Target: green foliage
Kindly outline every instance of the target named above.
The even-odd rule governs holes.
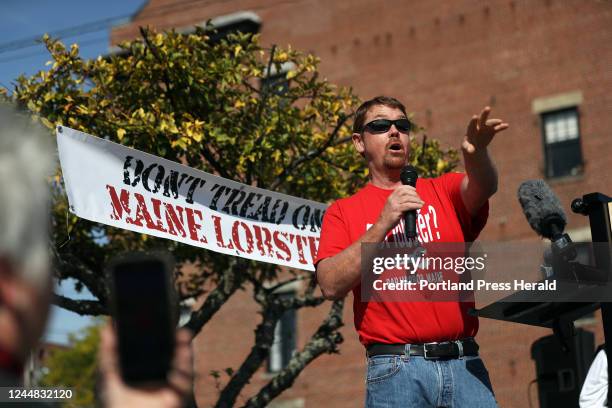
[[[165,34],[143,31],[146,39],[122,45],[129,55],[82,61],[75,44],[68,50],[60,43],[47,38],[45,42],[53,58],[50,69],[30,78],[19,77],[13,96],[17,101],[39,115],[49,128],[61,124],[173,160],[186,162],[193,167],[264,187],[273,184],[277,176],[297,158],[323,146],[329,140],[330,128],[343,120],[355,106],[357,100],[348,88],[338,88],[318,79],[316,71],[318,61],[313,55],[304,55],[292,50],[263,50],[251,36],[235,35],[214,45],[209,43],[203,30],[187,36],[172,31]],[[314,165],[305,165],[296,169],[303,175],[297,183],[283,185],[280,189],[291,194],[305,195],[325,201],[343,194],[347,183],[339,180],[338,171],[316,159]],[[286,73],[292,84],[284,94],[261,91],[260,86],[269,71],[280,71],[286,63],[293,64],[293,69]],[[347,144],[326,153],[327,158],[349,153]],[[343,125],[334,137],[341,138],[349,135],[349,128]],[[314,184],[326,186],[323,190],[313,188]]]
[[[350,88],[336,86],[321,78],[318,71],[319,58],[288,48],[263,48],[257,36],[234,34],[218,42],[211,42],[203,28],[188,36],[172,31],[162,33],[141,29],[142,39],[120,45],[124,53],[106,58],[82,59],[76,44],[67,49],[61,42],[45,37],[44,41],[51,55],[48,69],[33,76],[18,78],[12,90],[0,88],[0,99],[9,99],[28,110],[50,130],[60,124],[243,183],[325,203],[349,195],[364,185],[369,175],[364,160],[354,151],[351,141],[352,114],[360,102]],[[279,267],[241,260],[238,268],[232,257],[177,243],[81,220],[69,214],[59,172],[56,177],[52,245],[56,260],[55,274],[58,279],[75,278],[78,290],[85,287],[99,300],[97,308],[80,301],[63,301],[61,305],[80,314],[107,313],[108,293],[102,267],[117,253],[162,247],[171,251],[177,260],[182,296],[199,296],[210,290],[229,297],[236,288],[280,279]],[[74,349],[55,353],[49,362],[51,370],[45,378],[46,384],[69,385],[80,391],[78,398],[85,405],[92,397],[98,330],[94,327],[87,329],[82,340],[71,339]],[[412,139],[412,161],[424,176],[435,176],[453,169],[457,163],[457,152],[441,150],[438,143],[415,135]],[[330,318],[334,328],[328,333],[327,346],[316,353],[332,352],[341,337],[335,331],[342,323]],[[253,374],[239,376],[229,367],[225,372],[231,379],[241,378],[230,386],[240,390]],[[267,293],[268,299],[254,297],[263,309],[279,306],[271,300],[275,295],[258,287],[255,293]],[[259,367],[266,357],[260,352],[268,347],[260,345],[253,363],[245,372]],[[198,272],[181,277],[181,264],[192,264]],[[292,383],[298,371],[287,377],[286,385],[278,386],[277,394]],[[210,374],[220,387],[221,372],[213,369]],[[278,86],[278,73],[283,73],[288,84]],[[310,280],[311,272],[289,271]],[[316,300],[300,299],[301,304],[318,305]],[[333,314],[341,315],[341,306],[334,304]],[[267,78],[274,78],[271,84],[264,86]]]
[[[98,347],[100,339],[100,330],[102,322],[85,328],[77,335],[70,334],[68,349],[56,349],[51,352],[45,365],[48,371],[41,380],[41,385],[51,387],[71,387],[74,393],[69,405],[79,407],[94,406],[94,390],[96,379]]]
[[[142,39],[120,45],[124,53],[107,58],[81,59],[76,43],[67,49],[61,42],[45,37],[44,41],[52,57],[48,69],[31,77],[19,77],[9,97],[16,103],[29,110],[50,129],[61,124],[237,181],[317,201],[326,202],[352,193],[365,183],[368,174],[364,162],[352,147],[350,121],[359,101],[350,88],[334,86],[319,76],[317,57],[291,49],[263,48],[255,35],[234,34],[216,43],[210,42],[205,29],[186,35],[171,31],[162,34],[142,28]],[[95,275],[110,257],[117,252],[163,246],[172,250],[178,261],[215,266],[202,268],[202,274],[189,280],[188,290],[199,291],[207,277],[216,277],[228,267],[227,257],[179,244],[88,222],[69,215],[58,175],[55,205],[54,240],[57,247],[68,242],[61,254],[67,262],[55,272],[59,278],[74,277],[82,282],[84,269]],[[424,174],[432,176],[451,170],[456,165],[456,152],[440,150],[436,141],[425,145],[413,138],[413,161]],[[281,72],[286,65],[292,68],[285,73],[289,85],[280,93],[274,86],[262,86],[270,73]],[[100,300],[105,301],[105,291],[90,279],[84,283]],[[108,237],[107,244],[100,245],[99,236]]]
[[[458,151],[451,149],[445,151],[441,149],[440,144],[437,140],[428,139],[424,134],[420,143],[414,137],[411,141],[411,162],[418,169],[420,177],[434,177],[452,171],[459,164]]]

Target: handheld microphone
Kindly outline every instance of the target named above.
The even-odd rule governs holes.
[[[416,210],[405,211],[404,218],[404,225],[406,238],[409,240],[415,240],[417,235],[416,232]],[[417,170],[411,165],[407,165],[401,170],[400,177],[401,181],[403,185],[409,185],[413,187],[416,187],[418,176]]]

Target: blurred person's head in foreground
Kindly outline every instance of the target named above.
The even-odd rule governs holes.
[[[47,318],[51,299],[51,279],[48,250],[49,234],[49,187],[48,178],[53,171],[55,153],[50,138],[39,125],[35,124],[27,115],[21,114],[5,103],[0,103],[0,373],[5,373],[4,378],[13,374],[17,378],[21,366],[43,332]]]
[[[49,208],[49,187],[48,178],[54,170],[55,154],[50,137],[27,117],[0,102],[0,386],[19,385],[23,364],[43,333],[51,301],[52,283],[48,250],[50,213]],[[130,387],[123,382],[120,375],[117,343],[113,328],[108,324],[103,330],[100,351],[101,391],[104,406],[110,408],[129,406],[134,407],[181,407],[191,394],[193,375],[191,336],[187,329],[177,332],[175,353],[167,385],[150,389]]]

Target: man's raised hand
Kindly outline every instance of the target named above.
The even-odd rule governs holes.
[[[467,127],[466,135],[462,144],[462,149],[469,154],[486,149],[496,134],[508,128],[509,124],[504,122],[502,119],[487,119],[491,111],[491,108],[487,106],[482,111],[480,116],[474,114]]]

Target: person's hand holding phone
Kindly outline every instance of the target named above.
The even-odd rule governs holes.
[[[181,329],[176,332],[176,340],[171,369],[168,374],[167,384],[148,387],[135,387],[126,385],[121,377],[118,354],[117,340],[112,324],[108,323],[101,332],[101,341],[99,355],[99,363],[101,378],[101,390],[103,405],[108,408],[123,407],[133,407],[162,408],[183,407],[192,390],[193,372],[191,341],[192,336],[187,329]]]

